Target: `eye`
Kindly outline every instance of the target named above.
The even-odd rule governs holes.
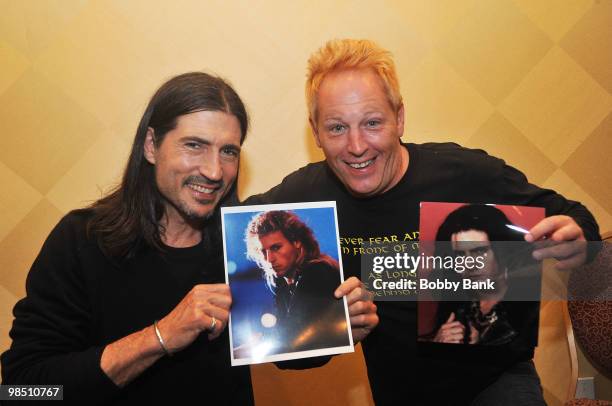
[[[370,128],[374,128],[378,127],[381,123],[381,121],[377,119],[371,119],[366,122],[366,127]]]
[[[239,152],[236,148],[230,147],[225,147],[221,149],[221,153],[225,156],[233,158],[235,158],[239,157]]]
[[[185,143],[185,146],[190,149],[199,149],[201,146],[202,145],[198,142],[194,141],[189,141]]]
[[[474,254],[475,254],[479,256],[484,256],[484,257],[488,256],[488,253],[490,249],[490,246],[487,246],[483,247],[476,248],[473,250]]]
[[[344,131],[346,127],[344,125],[340,124],[334,124],[328,127],[328,131],[333,134],[340,134]]]

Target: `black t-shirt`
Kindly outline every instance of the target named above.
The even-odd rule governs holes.
[[[310,164],[287,176],[282,183],[263,194],[246,199],[245,204],[265,204],[336,200],[345,277],[361,275],[360,252],[361,244],[377,238],[390,241],[407,242],[418,241],[419,219],[419,204],[424,201],[510,204],[545,207],[546,215],[565,214],[572,216],[583,229],[588,239],[596,239],[598,235],[597,224],[586,208],[576,202],[569,201],[553,191],[539,188],[529,183],[522,173],[480,150],[469,150],[452,143],[406,144],[410,158],[408,170],[398,184],[382,195],[361,199],[351,196],[325,162]],[[492,350],[478,346],[458,346],[430,343],[417,343],[416,303],[412,301],[397,302],[379,301],[377,305],[380,318],[379,326],[362,342],[374,399],[378,405],[418,402],[423,399],[432,404],[445,404],[449,398],[460,404],[466,402],[495,379],[510,365],[533,357],[533,347],[517,340],[510,345]]]
[[[207,334],[201,334],[192,345],[170,357],[162,357],[123,389],[118,389],[100,368],[101,353],[107,344],[144,328],[167,315],[197,283],[224,283],[222,252],[220,248],[202,243],[190,248],[166,248],[163,254],[145,247],[131,259],[119,264],[111,262],[102,254],[95,240],[88,238],[85,231],[91,211],[79,210],[65,216],[51,233],[34,263],[27,278],[27,295],[14,308],[15,320],[10,334],[13,341],[11,348],[2,355],[2,375],[4,384],[63,384],[64,399],[82,404],[156,404],[162,402],[186,404],[253,404],[249,367],[231,367],[227,329],[217,340],[208,341]]]

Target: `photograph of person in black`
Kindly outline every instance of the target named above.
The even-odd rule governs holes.
[[[537,341],[537,318],[538,308],[536,300],[540,288],[539,275],[533,267],[538,265],[531,258],[531,248],[524,240],[520,227],[515,226],[501,210],[491,205],[473,204],[460,207],[448,215],[439,228],[436,235],[436,256],[471,257],[480,257],[482,267],[461,272],[453,270],[444,270],[445,279],[457,281],[470,280],[455,292],[444,292],[440,295],[435,320],[435,328],[426,338],[431,341],[441,343],[497,345],[509,344],[525,328],[527,319],[531,321],[529,328]],[[495,289],[462,289],[467,285],[477,285],[488,280],[491,282]],[[440,271],[434,271],[431,277],[441,277]],[[532,301],[519,301],[520,297],[530,299]]]

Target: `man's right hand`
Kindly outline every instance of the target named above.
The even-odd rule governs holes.
[[[221,334],[227,325],[229,317],[229,311],[232,301],[230,290],[228,284],[201,284],[195,286],[170,313],[158,322],[158,327],[167,349],[171,353],[178,352],[192,343],[202,331],[207,331],[209,340],[215,339]],[[212,330],[213,316],[216,319]]]
[[[357,277],[350,277],[339,286],[334,293],[336,298],[340,298],[346,295],[351,325],[351,331],[354,343],[356,343],[364,339],[379,323],[379,318],[376,312],[377,308],[373,301],[374,295],[366,289],[363,283]]]
[[[225,284],[201,284],[194,287],[168,315],[158,322],[158,327],[166,348],[171,354],[179,351],[190,345],[203,331],[208,331],[208,336],[210,340],[217,338],[223,331],[227,325],[230,307],[232,302],[229,286]],[[153,325],[129,335],[109,344],[105,347],[100,360],[100,367],[111,380],[119,387],[125,386],[165,354],[157,337]],[[216,320],[213,329],[213,316]]]

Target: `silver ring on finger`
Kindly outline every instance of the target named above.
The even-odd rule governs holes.
[[[209,330],[210,332],[214,332],[215,326],[216,328],[217,320],[215,317],[216,316],[212,316],[211,324],[210,325]]]

